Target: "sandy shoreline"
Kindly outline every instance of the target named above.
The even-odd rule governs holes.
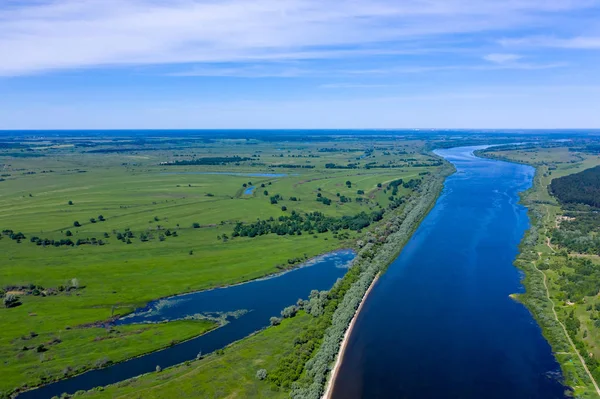
[[[375,277],[367,290],[364,295],[359,306],[348,327],[345,333],[337,356],[336,361],[332,370],[324,393],[321,399],[330,399],[333,392],[333,389],[336,378],[343,359],[347,344],[357,318],[368,296],[380,276],[379,272]]]

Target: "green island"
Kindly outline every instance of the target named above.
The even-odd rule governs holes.
[[[512,296],[527,306],[542,329],[544,335],[551,345],[555,356],[561,367],[566,385],[572,388],[574,396],[580,398],[597,398],[600,394],[598,386],[600,382],[600,305],[599,289],[600,273],[600,222],[598,204],[600,193],[600,160],[596,142],[588,139],[577,139],[566,142],[549,142],[519,146],[515,145],[492,147],[479,151],[478,155],[495,159],[528,164],[536,168],[533,186],[522,194],[521,203],[527,207],[532,225],[521,242],[520,254],[514,264],[525,273],[524,284],[527,292]]]
[[[354,248],[360,256],[341,284],[344,294],[321,293],[293,310],[312,314],[313,323],[296,317],[273,329],[290,328],[305,340],[279,360],[286,348],[264,356],[279,365],[268,373],[268,386],[276,392],[289,392],[293,386],[322,390],[327,374],[313,375],[304,366],[308,360],[321,356],[328,365],[336,355],[340,339],[373,277],[390,262],[433,203],[452,167],[430,152],[426,141],[419,137],[323,136],[308,140],[271,134],[250,139],[224,137],[75,137],[14,139],[3,143],[0,153],[2,172],[0,203],[0,250],[4,260],[0,265],[0,286],[2,295],[0,350],[2,356],[0,390],[3,396],[106,366],[196,337],[227,322],[223,319],[206,318],[139,325],[115,326],[110,322],[154,300],[178,294],[231,285],[287,270],[317,255],[340,248]],[[272,333],[269,328],[252,338]],[[302,352],[301,363],[292,359]],[[242,342],[230,350],[248,345]],[[325,349],[328,336],[332,345]],[[209,363],[209,356],[198,363]]]

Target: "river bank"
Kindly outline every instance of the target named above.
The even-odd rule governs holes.
[[[529,226],[526,209],[518,204],[518,193],[531,187],[533,168],[516,164],[486,160],[474,156],[473,152],[481,146],[437,151],[456,166],[457,172],[445,181],[443,193],[400,254],[378,281],[368,298],[369,303],[358,316],[340,367],[332,398],[394,397],[503,398],[564,399],[564,388],[560,382],[560,369],[547,343],[527,310],[507,297],[521,287],[519,272],[512,264],[517,254],[517,246]]]
[[[357,310],[344,335],[336,361],[332,369],[323,397],[323,399],[330,399],[333,389],[334,384],[342,361],[344,356],[349,337],[352,333],[357,317],[360,313],[364,304],[368,297],[372,289],[375,285],[379,278],[379,273],[373,280],[371,284],[365,293]]]
[[[541,261],[543,257],[555,252],[549,243],[548,232],[550,228],[555,227],[554,220],[561,210],[557,202],[548,195],[548,185],[552,179],[548,173],[548,165],[537,165],[532,187],[521,194],[520,203],[528,209],[528,214],[532,224],[519,245],[519,253],[514,263],[523,273],[523,284],[526,292],[510,295],[514,299],[524,305],[530,312],[540,327],[543,335],[552,348],[554,357],[561,367],[565,385],[569,387],[577,397],[586,398],[595,398],[600,396],[599,389],[591,373],[555,309],[555,302],[552,297],[547,281],[547,274],[538,268],[536,263]],[[488,157],[487,152],[481,152],[481,156]],[[488,158],[497,159],[493,154]]]
[[[403,249],[421,222],[433,207],[439,195],[443,188],[446,177],[454,173],[455,169],[450,163],[445,163],[443,167],[423,184],[419,191],[419,196],[412,197],[402,210],[386,221],[384,229],[377,230],[368,243],[361,247],[354,266],[360,269],[360,275],[345,295],[333,315],[331,325],[325,332],[323,340],[317,352],[307,364],[302,382],[292,386],[291,397],[301,399],[317,399],[323,396],[331,368],[339,354],[340,345],[352,319],[360,316],[356,311],[376,275],[384,271]]]

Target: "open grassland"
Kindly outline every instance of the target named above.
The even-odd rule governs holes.
[[[485,156],[535,165],[536,169],[534,185],[523,197],[523,203],[529,208],[532,221],[532,227],[522,242],[521,253],[515,264],[527,273],[524,281],[527,292],[518,298],[531,310],[551,345],[561,366],[566,384],[572,387],[575,396],[581,398],[597,398],[599,394],[596,383],[600,381],[600,367],[596,360],[600,355],[600,302],[597,275],[588,271],[600,268],[600,258],[587,255],[592,267],[581,271],[580,254],[569,252],[552,243],[552,232],[560,228],[560,218],[564,212],[557,200],[549,192],[548,187],[554,178],[570,175],[600,164],[600,156],[573,151],[564,147],[521,150],[486,151]],[[585,286],[591,284],[597,286],[592,294],[584,293]],[[573,280],[579,281],[574,285]]]
[[[349,140],[313,143],[267,143],[243,140],[221,140],[209,143],[180,143],[172,140],[149,145],[107,140],[80,140],[95,152],[77,144],[41,142],[26,150],[0,152],[0,229],[7,231],[0,240],[0,289],[18,297],[20,306],[0,309],[0,354],[4,358],[0,365],[0,392],[7,392],[24,385],[30,386],[154,350],[202,333],[214,325],[210,323],[182,322],[119,328],[120,334],[98,327],[98,323],[132,311],[152,299],[250,280],[288,268],[307,257],[354,244],[362,232],[350,229],[339,232],[305,232],[299,236],[270,234],[253,237],[231,237],[235,224],[318,211],[335,218],[386,209],[393,202],[410,200],[414,188],[398,186],[394,195],[386,185],[394,181],[422,180],[439,166],[437,158],[421,153],[422,141],[371,141]],[[245,160],[216,165],[163,164],[169,162],[235,157]],[[38,353],[36,346],[53,341]],[[318,198],[331,200],[329,206]],[[111,151],[125,146],[122,152]]]
[[[284,319],[280,325],[263,330],[248,338],[233,344],[221,352],[212,354],[201,360],[188,363],[163,370],[159,373],[152,373],[103,388],[103,390],[88,391],[84,397],[97,398],[171,398],[177,397],[194,398],[289,398],[288,392],[271,384],[268,380],[259,380],[256,375],[259,369],[273,370],[280,359],[292,352],[294,338],[311,323],[311,317],[302,311],[293,318]]]

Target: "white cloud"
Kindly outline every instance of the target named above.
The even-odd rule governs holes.
[[[513,39],[504,39],[499,41],[502,46],[509,47],[542,47],[559,48],[587,50],[592,49],[600,49],[600,36],[581,36],[569,38],[562,38],[543,36],[535,36],[533,37],[528,37]]]
[[[233,63],[309,59],[323,59],[373,54],[400,53],[425,50],[441,38],[452,40],[452,35],[479,32],[496,32],[532,24],[538,27],[553,26],[553,15],[566,11],[598,6],[598,0],[408,0],[404,1],[380,0],[181,0],[41,0],[34,2],[11,2],[8,7],[0,5],[0,75],[20,75],[66,69],[106,66],[193,63]]]
[[[503,64],[512,63],[522,58],[522,56],[515,54],[510,54],[492,53],[494,54],[489,54],[483,57],[486,61],[488,61],[499,64]]]

